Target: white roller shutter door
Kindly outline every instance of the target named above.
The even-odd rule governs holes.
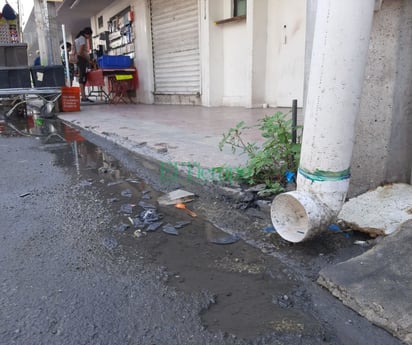
[[[196,94],[200,93],[200,72],[198,0],[151,0],[151,12],[152,34],[155,90],[155,94],[165,94],[188,95]]]

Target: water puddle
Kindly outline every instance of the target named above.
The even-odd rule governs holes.
[[[71,172],[81,188],[94,188],[99,197],[106,203],[108,212],[112,215],[105,234],[95,234],[101,237],[101,247],[115,255],[123,255],[131,264],[137,249],[147,263],[166,267],[168,276],[167,284],[187,293],[198,293],[204,290],[209,291],[213,297],[209,305],[200,315],[203,325],[211,331],[221,331],[244,338],[272,333],[299,337],[305,334],[318,337],[324,332],[318,321],[308,311],[308,300],[302,283],[278,260],[263,254],[237,238],[221,231],[200,216],[194,216],[172,205],[159,205],[156,200],[164,194],[155,190],[142,179],[123,167],[119,161],[85,139],[78,130],[56,119],[42,119],[29,117],[0,126],[0,135],[29,135],[40,139],[42,143],[56,154],[55,163]],[[202,201],[200,196],[186,205],[194,212]]]

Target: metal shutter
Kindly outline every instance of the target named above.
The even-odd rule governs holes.
[[[199,33],[198,0],[151,0],[152,45],[153,49],[154,76],[155,86],[155,94],[167,94],[188,95],[200,93],[200,68],[199,45]]]

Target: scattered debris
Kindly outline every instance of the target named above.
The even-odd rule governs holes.
[[[129,221],[130,219],[132,223],[135,227],[140,228],[144,227],[145,225],[144,221],[141,220],[140,217],[130,218],[129,216]]]
[[[144,191],[142,196],[142,200],[149,200],[153,197],[150,195],[150,191]]]
[[[22,194],[18,196],[22,198],[23,198],[32,194],[29,192],[25,193]]]
[[[115,249],[118,245],[118,243],[116,239],[112,237],[108,238],[104,238],[102,243],[107,249],[111,250]]]
[[[123,197],[127,197],[131,198],[133,194],[131,190],[130,189],[126,189],[122,191],[121,194]]]
[[[85,180],[80,182],[80,186],[85,187],[92,186],[93,182],[88,180]]]
[[[181,189],[179,189],[169,193],[158,198],[158,201],[159,205],[172,205],[178,203],[182,203],[189,202],[194,200],[195,194],[192,193]]]
[[[197,214],[191,210],[187,208],[185,204],[183,203],[178,203],[174,205],[176,206],[174,207],[181,209],[182,209],[188,214],[192,217],[197,217]]]
[[[122,223],[118,225],[115,230],[119,232],[123,232],[130,228],[131,227],[127,224]]]
[[[134,231],[133,235],[135,238],[139,238],[148,234],[140,229],[138,229]]]
[[[353,229],[370,234],[371,236],[388,235],[397,230],[402,223],[409,219],[412,219],[412,214],[408,212],[411,208],[412,202],[412,186],[408,184],[399,183],[382,186],[367,192],[357,197],[351,199],[343,205],[342,209],[337,217]]]
[[[335,232],[340,232],[341,230],[340,226],[335,224],[331,224],[328,226],[328,230]]]
[[[107,202],[110,203],[114,203],[119,201],[119,199],[114,197],[115,198],[111,198],[107,199]]]
[[[131,204],[124,204],[122,205],[121,206],[120,211],[126,214],[132,214],[133,210],[133,208],[137,205]]]
[[[161,221],[157,222],[150,224],[146,230],[148,232],[156,231],[163,223],[164,222]]]
[[[279,296],[273,301],[274,303],[279,305],[282,308],[288,308],[293,307],[293,303],[291,299],[286,295],[282,295],[284,296]]]
[[[164,227],[163,225],[162,231],[168,234],[177,236],[179,234],[177,229],[172,225],[168,223]]]
[[[110,182],[106,185],[110,187],[111,186],[117,185],[122,183],[125,181],[117,181],[113,182]]]
[[[370,245],[370,243],[366,241],[365,241],[358,240],[353,243],[356,245],[358,245],[362,247],[369,247]]]
[[[275,233],[277,232],[274,226],[272,225],[270,226],[268,226],[263,229],[264,232],[267,233]]]
[[[177,229],[180,229],[192,223],[189,221],[180,221],[178,222],[173,226]]]
[[[164,217],[162,215],[157,213],[154,209],[149,209],[141,212],[140,217],[141,220],[144,221],[145,224],[150,224],[158,221]]]

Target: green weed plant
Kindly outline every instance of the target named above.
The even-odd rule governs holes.
[[[219,144],[219,148],[222,152],[224,146],[229,145],[234,155],[239,149],[242,154],[247,154],[249,159],[245,171],[249,172],[241,176],[237,176],[238,181],[250,185],[265,184],[265,189],[259,193],[262,197],[283,192],[287,183],[287,174],[296,173],[299,164],[301,145],[301,138],[302,126],[297,126],[293,127],[291,118],[289,113],[276,112],[274,115],[266,116],[258,121],[258,124],[254,126],[246,126],[244,121],[239,122],[235,127],[231,128],[224,134]],[[263,138],[266,139],[260,147],[255,142],[246,142],[243,138],[245,131],[258,127]],[[296,144],[292,140],[292,130],[296,129]]]

